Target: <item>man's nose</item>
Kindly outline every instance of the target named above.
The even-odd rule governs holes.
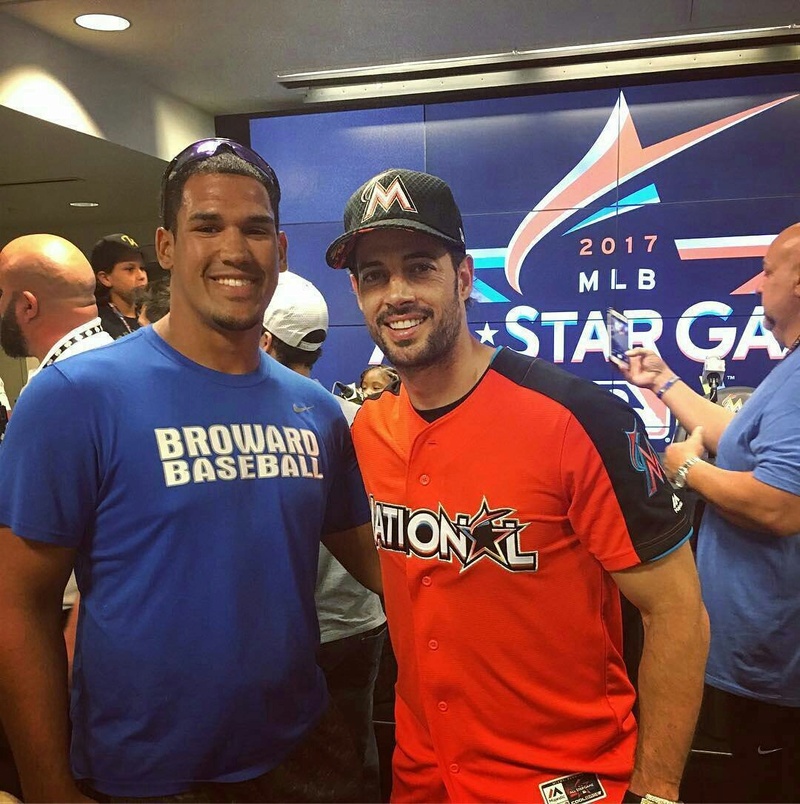
[[[247,259],[250,253],[249,247],[247,239],[241,231],[235,227],[228,227],[222,232],[220,242],[220,257],[223,262],[230,264],[236,264]]]
[[[414,295],[411,285],[403,273],[399,273],[391,276],[388,283],[387,302],[395,306],[413,299]]]

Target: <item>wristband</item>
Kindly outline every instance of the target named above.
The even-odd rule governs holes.
[[[680,377],[673,374],[655,393],[660,400],[664,394],[675,384],[680,381]]]

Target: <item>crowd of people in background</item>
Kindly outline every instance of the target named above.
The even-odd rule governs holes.
[[[652,350],[632,349],[622,370],[626,381],[656,393],[691,435],[658,458],[638,415],[617,397],[540,359],[477,342],[466,318],[474,277],[460,210],[449,186],[436,176],[405,169],[386,170],[353,191],[325,260],[349,284],[384,363],[365,367],[348,400],[325,389],[312,377],[330,331],[327,301],[313,284],[289,268],[287,236],[280,227],[281,183],[261,155],[230,139],[194,142],[165,169],[155,248],[159,267],[148,280],[146,255],[130,234],[107,234],[86,255],[65,239],[45,234],[20,236],[0,250],[0,346],[9,356],[37,358],[0,444],[0,713],[0,780],[26,801],[379,801],[384,794],[372,715],[375,685],[389,641],[397,662],[391,790],[395,801],[677,802],[703,696],[716,696],[731,712],[732,775],[743,801],[796,801],[800,796],[800,596],[800,223],[783,230],[766,253],[761,291],[767,325],[787,353],[737,416],[695,393]],[[694,557],[692,519],[682,487],[707,502]]]

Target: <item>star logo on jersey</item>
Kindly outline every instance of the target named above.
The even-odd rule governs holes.
[[[463,516],[457,517],[457,526],[467,537],[472,542],[464,564],[463,569],[467,568],[484,556],[489,558],[504,566],[508,567],[508,560],[504,552],[503,546],[508,538],[521,532],[523,528],[517,520],[506,518],[515,511],[509,508],[495,509],[490,509],[485,497],[478,512],[464,525]]]
[[[406,188],[400,176],[396,175],[386,188],[378,179],[362,192],[361,200],[366,204],[362,218],[362,224],[374,216],[379,206],[387,213],[396,202],[402,211],[416,213],[417,209]]]
[[[666,483],[666,474],[660,461],[651,444],[638,428],[636,423],[632,431],[624,431],[627,437],[631,464],[636,471],[644,475],[646,482],[647,496],[654,496],[660,484]]]
[[[454,557],[461,565],[460,571],[464,572],[487,558],[493,563],[510,572],[536,572],[538,568],[538,551],[522,551],[519,537],[528,524],[513,516],[517,510],[512,508],[492,508],[484,496],[476,513],[450,516],[441,505],[437,511],[426,509],[413,509],[379,501],[371,497],[373,531],[379,548],[403,553],[425,559],[437,559],[451,564]]]

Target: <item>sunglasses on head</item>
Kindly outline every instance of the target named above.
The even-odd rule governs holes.
[[[252,149],[233,140],[224,138],[208,138],[196,142],[189,146],[172,159],[163,174],[161,190],[161,221],[165,224],[166,204],[166,192],[170,179],[179,173],[186,165],[199,161],[203,161],[218,154],[226,151],[234,154],[255,168],[263,177],[268,185],[273,188],[276,202],[280,200],[280,187],[276,174],[270,165]]]

